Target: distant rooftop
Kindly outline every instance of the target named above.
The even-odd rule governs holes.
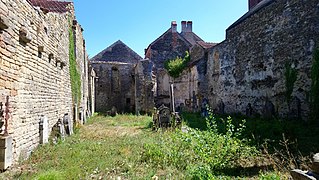
[[[68,11],[67,7],[68,5],[73,3],[73,1],[71,0],[27,0],[30,4],[36,7],[40,7],[43,11],[49,12],[64,13]]]
[[[142,59],[140,56],[125,44],[122,41],[118,40],[110,46],[105,49],[89,60],[97,62],[96,61],[102,62],[100,61],[111,62],[116,62],[129,63],[133,64],[138,63],[138,61]]]

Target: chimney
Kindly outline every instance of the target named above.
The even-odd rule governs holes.
[[[262,1],[263,0],[249,0],[249,10],[250,10],[255,7],[258,3]]]
[[[186,22],[187,23],[186,21],[183,21],[181,22],[182,28],[181,32],[184,33],[182,32],[186,32],[186,27],[187,29],[186,25],[187,26]]]
[[[177,25],[176,21],[172,21],[171,24],[171,30],[173,33],[177,32]]]
[[[186,32],[192,32],[192,21],[188,21],[187,24]]]

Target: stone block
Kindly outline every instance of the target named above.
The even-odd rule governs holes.
[[[4,170],[8,168],[8,167],[12,165],[12,153],[13,155],[12,146],[12,140],[13,140],[11,136],[6,136],[4,137],[0,137],[0,170]]]
[[[39,128],[40,132],[40,144],[44,144],[48,143],[49,135],[49,127],[48,118],[46,116],[42,116],[41,115]]]
[[[0,19],[0,30],[3,30],[8,28],[8,22],[6,18],[5,20],[5,18],[1,16]]]
[[[313,158],[313,163],[311,168],[313,172],[319,175],[319,153],[318,153],[314,155]]]
[[[66,134],[71,135],[73,134],[73,122],[68,114],[65,114],[63,118],[63,123],[66,130]]]
[[[31,35],[25,27],[22,27],[19,31],[19,41],[24,43],[28,43],[31,42],[32,38],[32,37]]]
[[[316,178],[307,174],[309,172],[305,171],[304,171],[297,169],[293,170],[290,172],[290,173],[293,179],[294,180],[316,180]]]

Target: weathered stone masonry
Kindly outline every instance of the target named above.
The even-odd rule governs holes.
[[[137,114],[151,113],[153,111],[154,103],[154,91],[153,87],[155,83],[155,80],[152,73],[153,67],[153,63],[147,59],[142,60],[140,56],[121,41],[119,40],[92,58],[90,61],[91,66],[96,74],[95,93],[96,100],[95,103],[96,110],[100,112],[110,112],[114,108],[120,113],[127,112],[134,112]]]
[[[9,118],[8,129],[9,135],[13,137],[13,150],[12,154],[15,161],[19,158],[24,158],[30,155],[33,149],[39,145],[39,121],[42,116],[47,116],[49,123],[49,133],[53,125],[67,113],[73,120],[73,104],[71,94],[71,90],[69,68],[69,25],[75,20],[73,4],[68,2],[55,2],[62,6],[58,10],[36,4],[41,1],[11,0],[1,0],[0,3],[0,69],[0,102],[5,103],[5,98],[9,97]],[[82,75],[83,91],[82,107],[86,110],[87,85],[86,85],[88,77],[83,74],[87,73],[87,57],[80,26],[74,22],[74,31],[76,39],[76,56],[80,71]]]
[[[288,113],[292,117],[302,117],[307,118],[309,111],[309,105],[308,98],[311,82],[310,75],[313,52],[319,41],[319,4],[317,0],[307,0],[303,1],[295,0],[264,0],[255,6],[250,8],[250,11],[227,29],[226,34],[226,40],[214,47],[210,49],[208,64],[209,98],[211,106],[221,112],[230,113],[239,113],[253,112],[253,114],[260,114],[267,116],[277,113],[282,117],[287,117]],[[286,61],[290,63],[292,68],[295,68],[298,72],[297,80],[294,85],[294,89],[292,94],[293,98],[290,111],[285,98],[285,67]]]

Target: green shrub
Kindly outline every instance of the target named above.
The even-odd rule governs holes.
[[[148,144],[144,144],[144,151],[142,155],[142,160],[150,163],[157,167],[162,167],[173,166],[180,170],[186,170],[188,176],[198,179],[209,179],[214,176],[214,173],[220,173],[226,168],[237,167],[239,159],[244,159],[257,154],[257,150],[253,147],[248,146],[245,141],[238,138],[241,134],[245,127],[243,123],[237,128],[233,125],[231,116],[225,120],[226,133],[219,133],[215,116],[211,112],[207,120],[207,131],[202,131],[195,129],[189,128],[187,133],[177,130],[174,132],[169,132],[162,134],[159,138],[158,143]]]
[[[168,73],[171,77],[176,78],[180,76],[180,75],[186,67],[188,62],[189,62],[190,58],[188,50],[187,52],[186,50],[186,54],[184,58],[178,57],[176,57],[176,59],[169,60],[165,61],[164,66]]]
[[[261,180],[274,180],[289,179],[283,176],[283,175],[278,172],[269,172],[265,173],[260,173],[259,178]]]

